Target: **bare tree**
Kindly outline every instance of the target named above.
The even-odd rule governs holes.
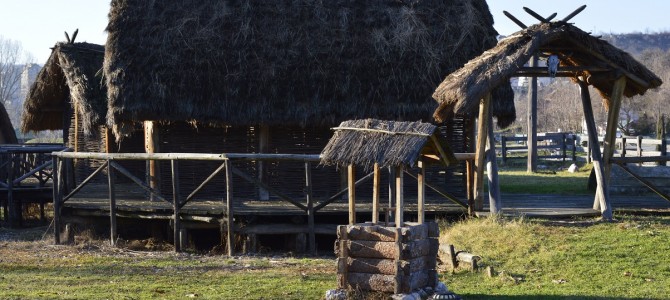
[[[22,99],[20,99],[21,77],[25,65],[33,61],[32,56],[24,51],[20,43],[0,36],[0,102],[4,105],[15,128],[19,126],[21,112],[22,110]]]

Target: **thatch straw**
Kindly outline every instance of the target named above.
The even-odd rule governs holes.
[[[398,166],[404,166],[413,167],[417,161],[422,150],[437,127],[428,123],[414,122],[383,121],[372,119],[354,120],[342,122],[322,152],[321,165],[337,165],[342,166],[353,164],[369,169],[377,162],[381,167]]]
[[[611,64],[615,64],[617,70],[629,72],[647,82],[649,86],[641,86],[637,84],[627,84],[624,93],[627,97],[644,94],[647,89],[658,87],[662,83],[661,79],[625,52],[600,39],[589,34],[570,24],[562,22],[533,25],[499,42],[497,46],[469,62],[462,68],[447,76],[435,91],[432,97],[440,103],[434,114],[435,119],[439,121],[444,120],[454,113],[470,114],[476,110],[480,99],[495,88],[509,82],[509,78],[530,59],[530,57],[542,48],[550,48],[554,47],[561,56],[561,66],[596,66],[613,68]],[[615,77],[608,81],[601,81],[592,83],[608,103]],[[592,54],[593,52],[601,54],[602,58]],[[585,77],[590,76],[589,72],[583,72]],[[607,58],[611,63],[605,62],[602,57]]]
[[[4,106],[5,105],[0,101],[0,144],[14,144],[18,143],[18,140],[9,116],[7,111]]]
[[[50,57],[39,73],[24,103],[24,113],[22,119],[22,131],[59,130],[63,128],[63,118],[69,115],[65,112],[72,106],[77,107],[84,131],[87,135],[96,125],[104,124],[104,117],[106,113],[106,88],[101,84],[102,77],[100,72],[104,56],[104,46],[86,43],[58,43],[53,49]]]
[[[271,125],[332,126],[344,120],[371,117],[396,120],[430,120],[436,105],[430,97],[435,87],[448,74],[496,43],[492,17],[484,0],[460,0],[446,1],[430,0],[408,1],[377,0],[357,1],[342,0],[320,1],[305,0],[283,1],[205,1],[131,1],[113,0],[111,9],[104,71],[109,91],[108,121],[119,135],[128,123],[145,120],[197,122],[212,125],[252,125],[262,123]]]

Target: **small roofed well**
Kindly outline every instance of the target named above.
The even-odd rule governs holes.
[[[438,122],[446,119],[452,114],[470,114],[478,109],[480,100],[498,86],[507,84],[511,76],[522,76],[524,64],[537,52],[557,55],[560,61],[558,76],[577,78],[582,77],[590,84],[594,86],[603,97],[606,107],[609,107],[610,94],[617,76],[622,75],[629,79],[623,94],[628,97],[644,94],[648,89],[657,87],[662,83],[661,79],[627,53],[600,39],[568,23],[559,21],[534,25],[515,33],[499,42],[497,46],[485,52],[478,57],[471,60],[463,67],[447,76],[434,92],[432,97],[440,104],[433,116]],[[494,96],[492,106],[497,104]]]
[[[106,89],[102,82],[101,69],[104,56],[104,46],[82,42],[83,43],[70,43],[60,42],[55,45],[49,58],[39,73],[24,103],[24,111],[21,127],[22,131],[61,130],[68,127],[72,107],[77,108],[83,132],[90,133],[96,126],[104,124],[107,102]]]
[[[426,123],[414,122],[383,121],[372,119],[354,120],[342,122],[338,127],[334,128],[335,132],[321,154],[321,164],[345,166],[350,164],[362,166],[366,169],[371,169],[375,163],[381,168],[402,166],[407,167],[414,167],[422,154],[443,161],[446,165],[457,162],[453,153],[447,144],[439,141],[436,135],[436,126]]]

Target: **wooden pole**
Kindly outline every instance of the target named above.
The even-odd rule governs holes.
[[[528,150],[527,165],[527,172],[532,173],[537,172],[537,104],[538,100],[537,91],[538,90],[537,83],[537,77],[533,76],[528,86],[528,100],[527,123],[527,146]],[[538,56],[535,54],[529,62],[529,67],[534,67],[538,65]]]
[[[308,251],[312,254],[316,254],[315,228],[315,214],[312,195],[312,183],[311,162],[305,162],[305,193],[307,210],[308,224]]]
[[[612,212],[609,200],[609,193],[606,180],[604,180],[604,169],[602,163],[602,158],[599,145],[594,117],[587,83],[580,79],[579,84],[581,97],[587,128],[589,143],[588,143],[592,154],[593,166],[597,181],[597,188],[596,197],[600,199],[600,208],[603,219],[610,220],[612,219]],[[603,195],[600,198],[598,194]]]
[[[394,182],[396,175],[395,173],[396,171],[394,167],[389,166],[388,169],[389,173],[388,186],[388,195],[389,193],[388,202],[387,217],[388,217],[387,221],[389,221],[393,217],[392,213],[392,209],[394,206],[396,195],[395,182]]]
[[[53,197],[53,204],[54,214],[53,218],[54,228],[54,242],[56,245],[60,244],[60,207],[61,201],[60,201],[59,180],[59,174],[58,165],[60,160],[57,156],[52,156],[52,167]]]
[[[269,148],[270,129],[268,124],[262,124],[257,127],[258,131],[259,146],[258,153],[267,153]],[[268,184],[268,164],[260,159],[257,163],[258,176],[258,180],[263,183]],[[258,192],[259,200],[265,201],[270,199],[270,193],[265,189],[261,186],[258,186]]]
[[[423,160],[420,158],[417,163],[418,168],[419,172],[417,176],[417,182],[418,186],[417,189],[418,193],[417,198],[417,220],[418,224],[423,224],[425,221],[425,210],[424,206],[425,200],[425,191],[426,187],[425,178],[425,168]]]
[[[14,185],[15,173],[17,162],[18,154],[12,153],[8,153],[7,180],[7,199],[9,215],[8,223],[10,228],[18,228],[20,223],[20,219],[22,218],[21,205],[19,201],[15,201],[13,193]]]
[[[233,200],[233,195],[232,168],[230,160],[225,161],[226,169],[225,167],[226,187],[226,214],[227,218],[226,223],[226,239],[228,257],[234,255],[234,223]]]
[[[404,173],[401,166],[397,166],[395,169],[396,200],[396,214],[395,218],[396,228],[400,228],[403,227],[404,223]]]
[[[181,226],[180,223],[180,215],[179,211],[180,203],[180,193],[178,164],[178,160],[171,160],[171,174],[172,178],[173,198],[173,238],[174,242],[175,252],[181,252],[181,248],[180,239],[179,240]]]
[[[379,220],[379,215],[380,193],[380,168],[378,163],[375,163],[373,167],[373,193],[372,198],[373,196],[372,203],[372,224],[378,224]]]
[[[153,121],[144,121],[144,126],[145,148],[146,153],[150,154],[159,153],[160,151],[160,137],[157,123]],[[160,169],[159,162],[155,160],[148,160],[148,179],[149,187],[160,193]],[[153,201],[157,200],[153,194],[150,194],[150,200]]]
[[[471,158],[466,161],[466,187],[467,189],[466,194],[468,205],[468,213],[471,217],[475,215],[475,206],[474,193],[473,195],[474,189],[474,176],[473,172],[474,168],[474,162]]]
[[[506,147],[507,140],[506,136],[502,135],[501,136],[501,150],[502,162],[505,163],[506,163],[507,159],[507,145]]]
[[[352,225],[356,223],[356,209],[355,204],[356,200],[355,189],[355,165],[351,164],[347,166],[347,175],[348,197],[349,219],[349,224]]]
[[[475,166],[476,170],[474,174],[474,185],[473,194],[475,201],[475,210],[483,210],[483,181],[484,173],[485,155],[488,127],[488,118],[490,103],[490,94],[487,94],[484,98],[480,100],[479,110],[476,151],[475,149],[476,157]]]
[[[498,171],[497,160],[495,148],[495,140],[493,132],[493,126],[492,115],[490,109],[487,116],[488,120],[488,152],[488,157],[487,170],[489,194],[489,209],[492,214],[499,214],[502,210]]]
[[[616,134],[619,117],[620,109],[626,84],[626,76],[621,76],[615,81],[610,99],[608,114],[606,133],[604,139],[603,155],[604,179],[605,181],[609,182],[612,164],[610,160],[613,156],[616,142]],[[594,199],[594,209],[600,209],[600,203],[599,199]]]
[[[110,160],[107,161],[108,181],[108,189],[110,205],[110,243],[112,246],[116,246],[117,230],[116,207],[115,188],[115,183],[114,168],[113,168]]]

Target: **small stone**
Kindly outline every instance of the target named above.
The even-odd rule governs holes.
[[[325,299],[328,300],[346,300],[346,291],[338,289],[333,289],[335,290],[327,290],[326,292]]]
[[[568,172],[573,173],[575,173],[578,169],[577,165],[575,164],[571,164],[568,169]]]

